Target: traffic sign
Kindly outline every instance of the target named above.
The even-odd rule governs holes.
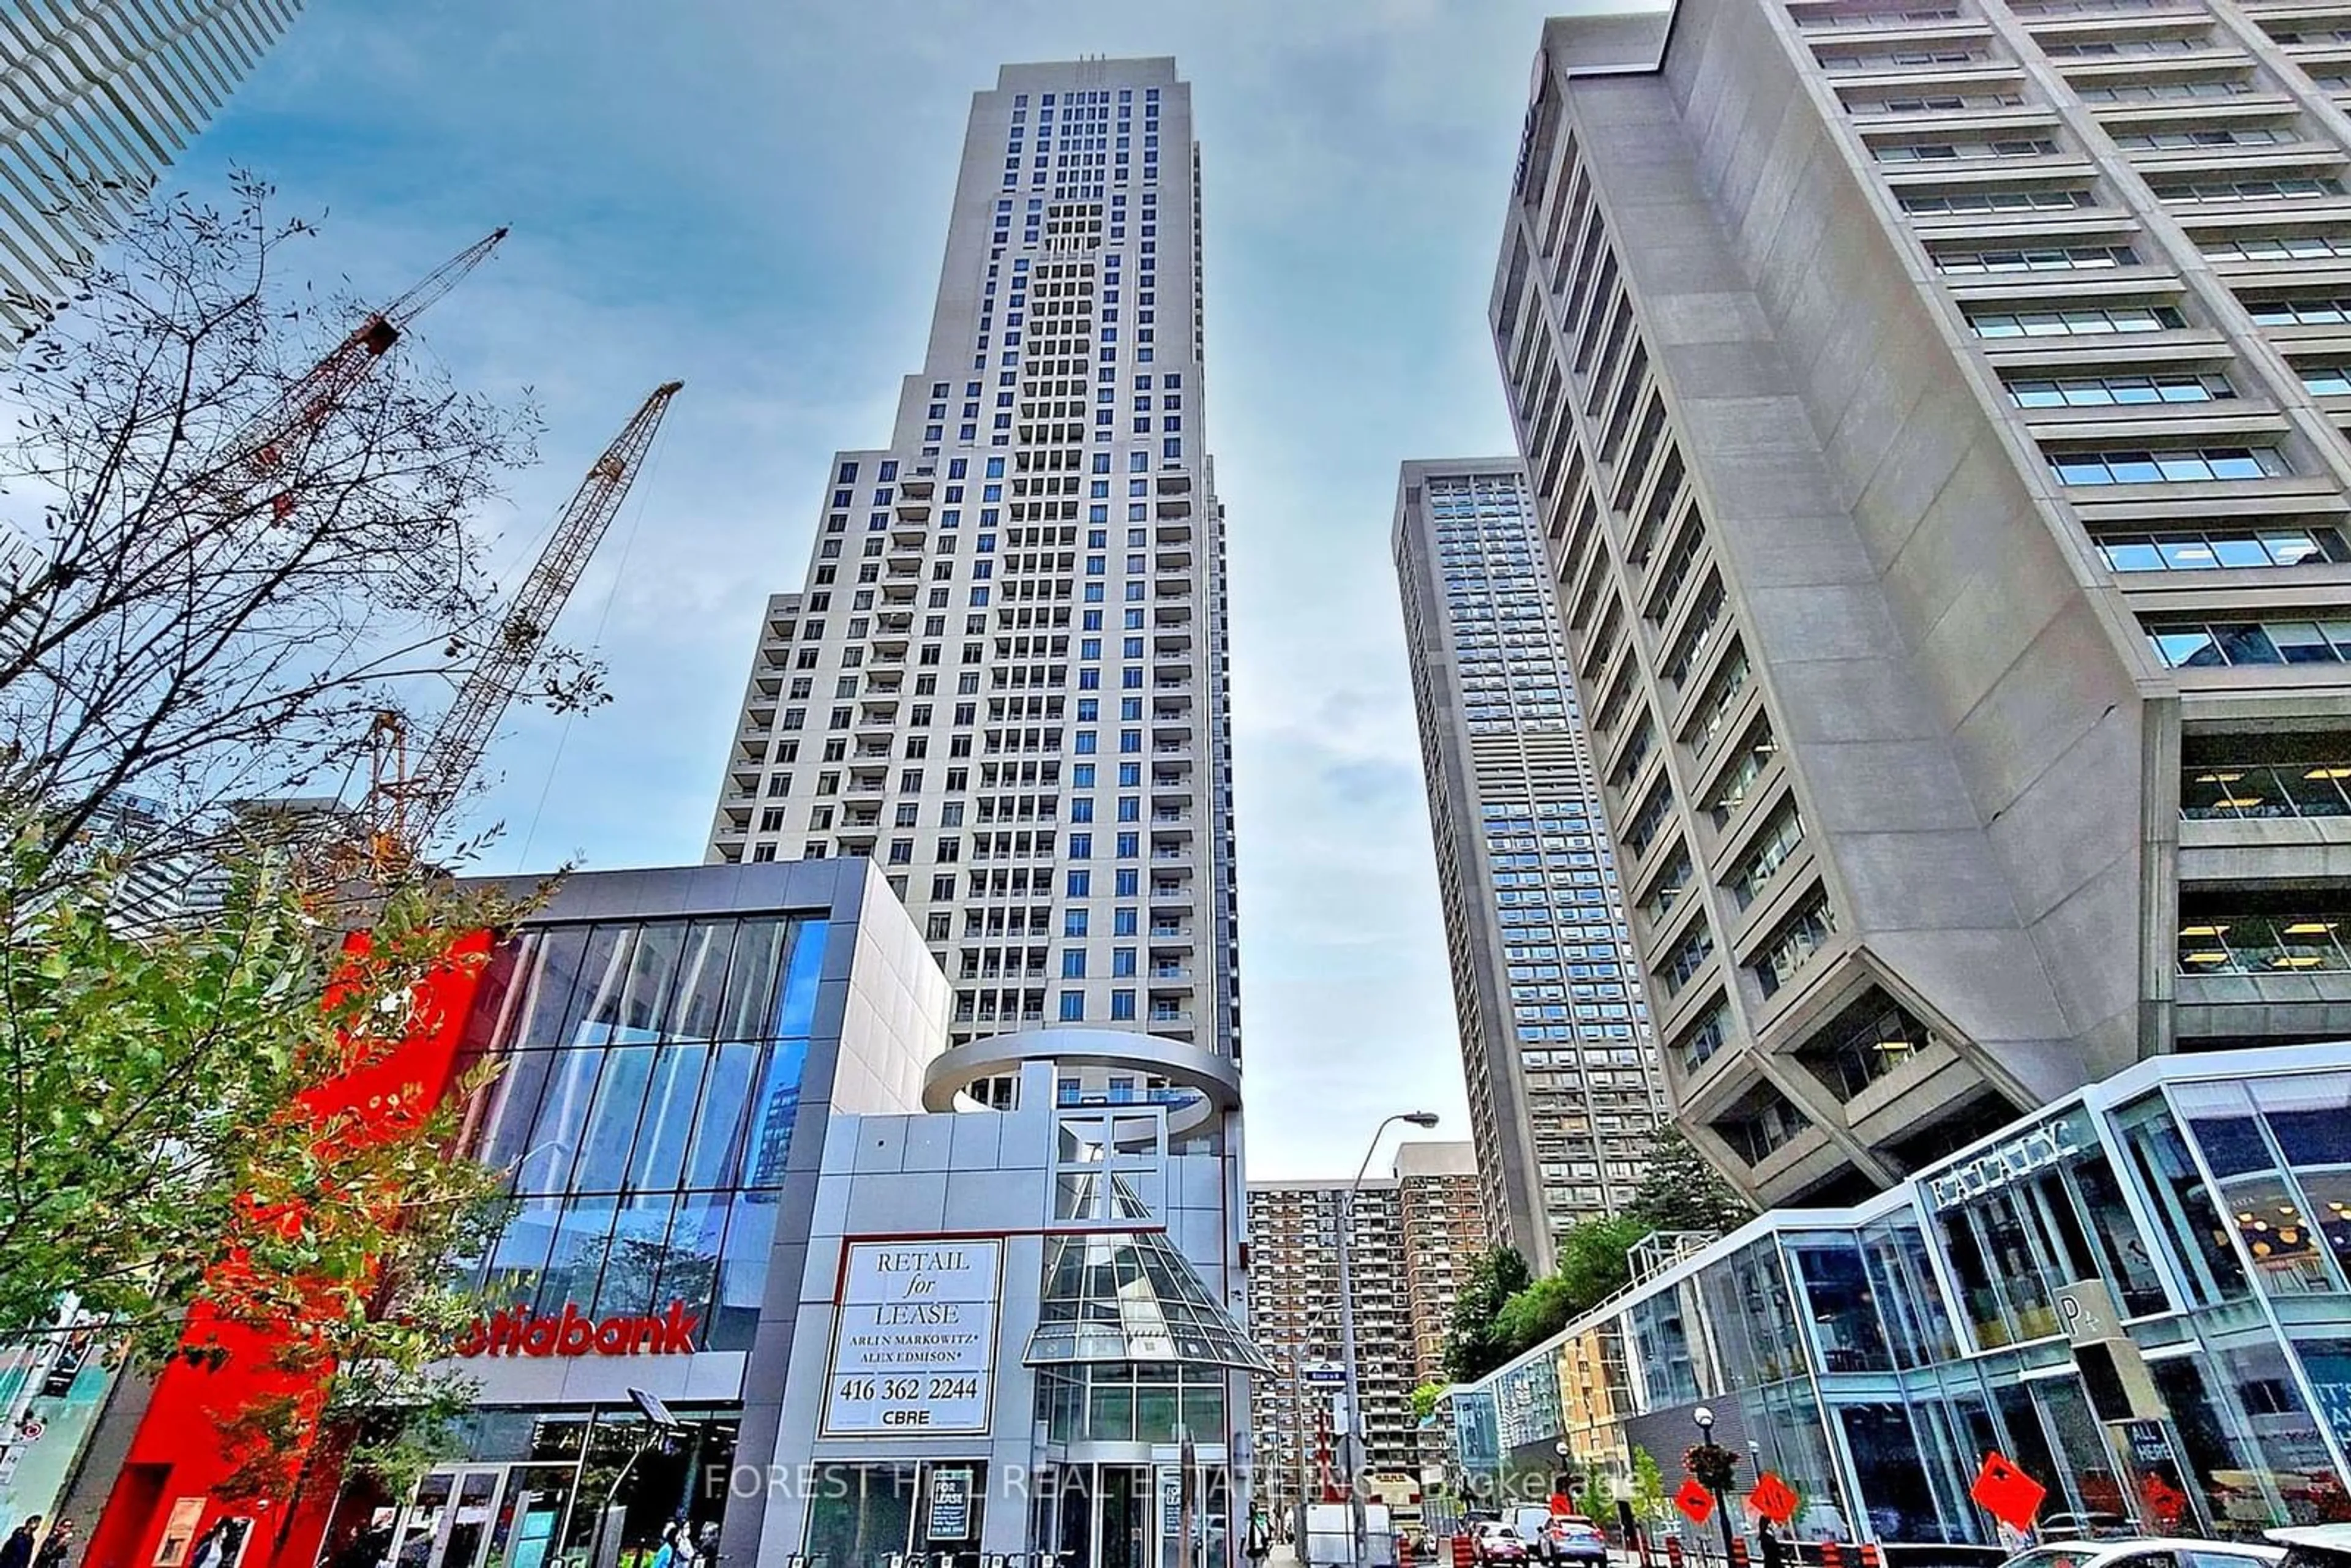
[[[1746,1499],[1749,1507],[1760,1516],[1784,1526],[1792,1517],[1799,1500],[1793,1490],[1774,1473],[1766,1471]]]
[[[1673,1498],[1676,1506],[1696,1523],[1704,1524],[1712,1513],[1715,1504],[1713,1495],[1694,1477],[1687,1477]]]
[[[1996,1451],[1986,1455],[1980,1471],[1970,1488],[1970,1496],[2000,1521],[2021,1531],[2031,1529],[2047,1490]]]

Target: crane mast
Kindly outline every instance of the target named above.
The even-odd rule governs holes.
[[[537,659],[548,635],[630,490],[670,402],[684,383],[673,380],[656,388],[589,470],[479,657],[410,768],[398,718],[381,716],[378,722],[378,757],[392,747],[397,760],[379,771],[373,813],[377,825],[377,859],[412,853],[425,841],[474,775],[500,720]]]
[[[286,443],[318,426],[402,337],[411,320],[441,298],[489,256],[509,231],[502,226],[443,264],[393,300],[369,314],[350,333],[235,435],[226,472],[264,476],[278,466]]]

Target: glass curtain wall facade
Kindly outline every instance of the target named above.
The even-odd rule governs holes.
[[[1452,1396],[1462,1478],[1474,1487],[1532,1490],[1548,1479],[1563,1441],[1578,1471],[1627,1478],[1640,1448],[1658,1461],[1670,1491],[1700,1402],[1718,1411],[1717,1438],[1787,1479],[1805,1500],[1793,1531],[1801,1539],[1995,1545],[1995,1524],[1967,1495],[1985,1455],[2000,1452],[2050,1490],[2042,1515],[2083,1514],[2155,1533],[2250,1538],[2277,1525],[2351,1521],[2351,1061],[2341,1047],[2292,1047],[2213,1059],[2165,1058],[2138,1067],[1938,1164],[1859,1209],[1771,1215],[1637,1288],[1631,1298]]]
[[[588,1317],[658,1313],[678,1301],[704,1322],[705,1349],[748,1350],[775,1239],[776,1209],[797,1114],[828,928],[826,920],[760,916],[587,924],[529,929],[497,950],[476,1018],[496,1030],[487,1049],[500,1068],[475,1136],[481,1159],[514,1170],[514,1214],[482,1267],[490,1297],[553,1315],[569,1304]]]
[[[1619,1211],[1638,1184],[1641,1149],[1665,1105],[1647,1003],[1530,488],[1521,465],[1508,458],[1404,465],[1393,543],[1401,588],[1480,1187],[1489,1226],[1546,1270],[1557,1237],[1576,1224]]]

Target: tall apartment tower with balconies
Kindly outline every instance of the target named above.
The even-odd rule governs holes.
[[[1167,58],[1011,66],[974,99],[924,367],[904,381],[889,444],[835,455],[822,491],[805,587],[770,600],[723,780],[708,853],[720,862],[855,855],[878,859],[956,987],[955,1040],[1055,1022],[1144,1030],[1238,1055],[1223,526],[1204,439],[1198,164],[1188,89]],[[1157,1086],[1113,1080],[1085,1092],[1141,1096]]]
[[[1554,20],[1544,29],[1489,316],[1587,711],[1678,1120],[1749,1193],[1768,1202],[1838,1200],[1882,1184],[2035,1103],[2147,1054],[2344,1034],[2351,1006],[2341,847],[2351,836],[2351,552],[2345,537],[2351,412],[2351,66],[2341,12],[2295,0],[1682,0],[1665,16]]]
[[[1324,1483],[1340,1479],[1340,1440],[1332,1435],[1332,1399],[1343,1391],[1338,1372],[1343,1361],[1337,1239],[1350,1184],[1335,1179],[1296,1182],[1250,1182],[1247,1195],[1250,1249],[1249,1318],[1251,1336],[1275,1364],[1275,1375],[1256,1385],[1254,1409],[1259,1430],[1259,1473],[1277,1511],[1301,1500],[1320,1500]],[[1418,1475],[1419,1451],[1410,1395],[1417,1383],[1397,1183],[1373,1177],[1356,1194],[1350,1239],[1349,1270],[1353,1295],[1358,1377],[1364,1417],[1364,1473],[1368,1476]]]
[[[7,116],[0,124],[0,355],[37,329],[89,266],[97,248],[139,209],[162,172],[194,138],[300,11],[303,0],[25,0],[0,8],[0,81],[6,84]]]
[[[1415,1141],[1397,1145],[1389,1177],[1366,1180],[1356,1197],[1349,1263],[1354,1300],[1359,1376],[1366,1412],[1365,1473],[1415,1478],[1443,1469],[1443,1445],[1437,1433],[1420,1433],[1410,1396],[1420,1384],[1444,1384],[1443,1344],[1461,1283],[1478,1254],[1489,1246],[1471,1143]],[[1271,1447],[1260,1447],[1259,1464],[1278,1505],[1320,1497],[1327,1458],[1336,1478],[1337,1439],[1326,1437],[1336,1370],[1343,1360],[1336,1239],[1349,1184],[1340,1179],[1248,1184],[1251,1333],[1276,1365],[1276,1375],[1258,1385],[1256,1414]]]
[[[1476,1256],[1492,1245],[1493,1232],[1484,1216],[1473,1144],[1467,1142],[1410,1142],[1399,1145],[1392,1169],[1396,1186],[1396,1218],[1404,1293],[1408,1303],[1413,1375],[1416,1383],[1445,1383],[1444,1347],[1461,1286]]]
[[[1653,1030],[1545,558],[1531,491],[1516,457],[1404,464],[1393,532],[1479,1182],[1489,1229],[1519,1249],[1540,1273],[1552,1268],[1557,1237],[1578,1223],[1617,1212],[1634,1196],[1644,1143],[1665,1109]]]

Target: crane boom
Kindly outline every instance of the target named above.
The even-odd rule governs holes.
[[[509,231],[502,226],[448,260],[387,305],[371,313],[339,344],[237,434],[225,471],[236,476],[266,474],[278,466],[284,444],[306,429],[315,428],[372,369],[377,361],[393,346],[417,315],[441,298],[494,250]]]
[[[420,846],[472,778],[501,717],[523,683],[591,557],[630,490],[672,398],[684,384],[674,380],[656,388],[589,470],[578,491],[560,514],[546,546],[522,582],[494,636],[465,679],[416,761],[413,771],[391,806],[397,819],[388,825],[396,840],[412,848]]]

